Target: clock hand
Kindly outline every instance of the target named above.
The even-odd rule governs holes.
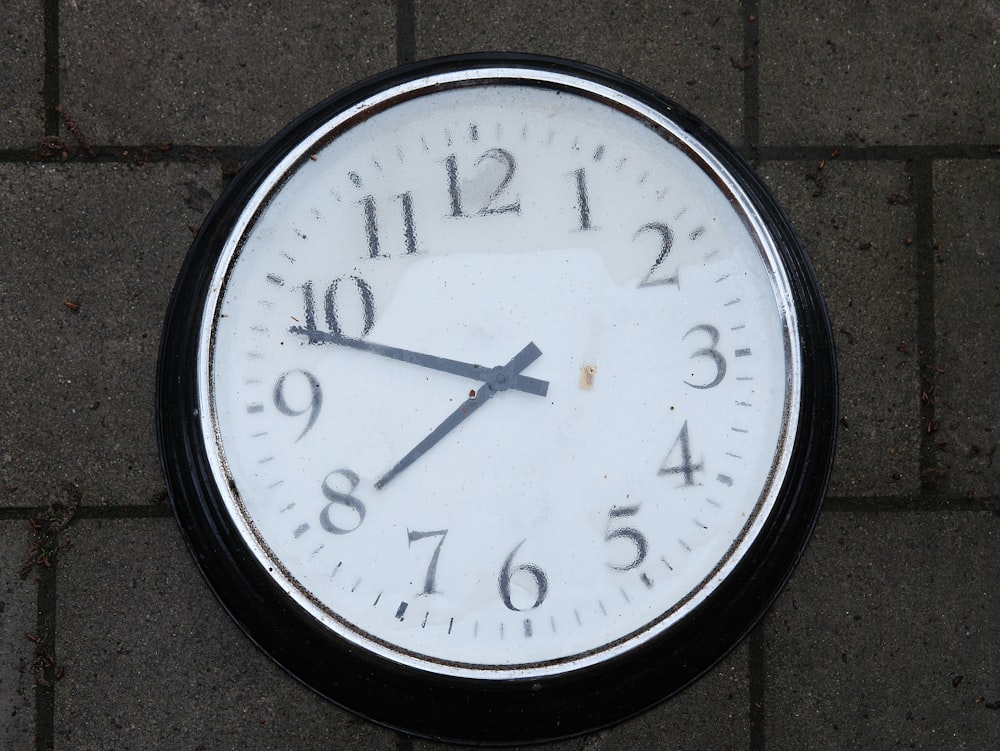
[[[310,343],[332,343],[440,371],[476,380],[488,380],[501,369],[454,360],[325,332],[300,326],[294,326],[289,329],[290,333],[309,336]],[[548,382],[512,372],[504,389],[513,389],[540,396],[545,396],[547,392]]]
[[[397,475],[412,464],[447,434],[499,392],[512,388],[511,383],[515,381],[521,371],[538,358],[542,353],[534,343],[530,342],[504,366],[487,371],[490,377],[480,388],[474,397],[470,397],[400,460],[385,474],[375,482],[375,487],[380,490]]]

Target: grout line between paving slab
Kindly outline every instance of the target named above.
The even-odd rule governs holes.
[[[36,587],[36,635],[41,639],[37,645],[34,668],[36,672],[35,701],[35,751],[51,751],[54,747],[55,711],[54,664],[47,667],[44,662],[49,659],[56,663],[56,575],[58,563],[54,555],[49,569],[39,572]],[[60,116],[58,110],[60,104],[59,49],[59,0],[43,0],[43,23],[44,57],[42,89],[42,102],[44,109],[44,126],[46,136],[58,137],[60,130]]]
[[[44,111],[45,135],[54,137],[59,135],[60,119],[57,108],[60,104],[59,51],[59,0],[43,0],[43,18],[44,58],[42,92]]]
[[[81,506],[74,515],[75,519],[146,519],[172,518],[173,514],[170,506],[164,498],[164,502],[159,504],[141,505],[136,504],[115,506],[106,505],[98,506]],[[39,505],[31,506],[9,506],[0,508],[0,521],[25,521],[39,512]]]
[[[1000,497],[983,497],[969,498],[964,495],[933,493],[923,499],[919,505],[914,505],[912,496],[827,496],[824,503],[824,512],[835,513],[876,513],[976,512],[983,511],[987,502],[1000,502]],[[163,503],[120,505],[82,506],[76,513],[76,519],[104,520],[143,519],[173,519],[173,511],[165,499]],[[0,508],[0,521],[23,521],[39,511],[38,506],[7,506]]]
[[[919,466],[922,489],[922,501],[937,488],[940,475],[935,437],[937,425],[934,395],[937,367],[934,284],[935,280],[935,258],[933,164],[930,160],[915,160],[907,164],[911,182],[911,198],[914,204],[916,226],[914,240],[917,301],[917,350],[920,369],[920,424],[923,428],[919,452]]]
[[[824,503],[824,512],[837,513],[846,512],[897,513],[918,512],[979,512],[987,508],[987,504],[995,501],[1000,502],[1000,498],[978,497],[971,499],[963,495],[948,495],[936,493],[920,496],[919,504],[914,504],[914,495],[894,496],[866,496],[848,497],[828,496]]]
[[[747,67],[743,72],[743,131],[744,149],[752,164],[759,160],[760,144],[759,106],[759,62],[757,58],[759,41],[759,10],[757,0],[743,0],[741,6],[744,28],[744,63]]]
[[[224,145],[207,145],[155,143],[151,144],[124,144],[94,145],[95,159],[81,154],[65,161],[58,156],[41,157],[36,149],[0,149],[0,163],[17,163],[90,164],[99,163],[147,165],[161,163],[201,164],[220,163],[227,174],[233,173],[255,153],[262,144]],[[830,158],[835,152],[837,161],[905,162],[910,161],[928,162],[960,159],[990,161],[1000,160],[1000,145],[980,144],[954,144],[941,146],[875,146],[867,147],[824,145],[808,146],[774,146],[760,147],[755,151],[751,148],[740,148],[743,154],[759,162],[798,161],[813,163]],[[747,135],[748,128],[744,126],[744,138],[757,136],[753,134]]]
[[[415,15],[413,0],[396,0],[395,6],[396,14],[396,42],[397,64],[402,65],[416,60]]]
[[[765,706],[766,675],[767,651],[764,630],[765,619],[761,619],[748,638],[748,690],[749,750],[754,751],[763,751],[766,747],[766,735],[765,731],[766,719]]]
[[[49,751],[54,748],[55,708],[54,665],[46,667],[38,661],[50,657],[57,665],[56,640],[56,578],[58,567],[57,556],[53,556],[49,568],[40,571],[37,581],[37,609],[36,632],[40,639],[37,647],[34,668],[36,672],[35,701],[35,729],[36,751]]]
[[[741,0],[741,10],[743,17],[744,67],[742,79],[743,91],[743,128],[744,152],[751,164],[756,165],[760,160],[759,79],[759,62],[757,58],[759,39],[759,13],[758,0]],[[747,716],[749,724],[749,748],[753,751],[764,751],[766,744],[765,708],[766,704],[767,649],[762,626],[763,618],[748,637],[748,665]]]
[[[835,145],[786,145],[764,146],[760,147],[760,160],[765,161],[814,161],[830,158],[832,152],[836,151],[838,161],[890,161],[964,159],[981,159],[996,160],[1000,151],[1000,146],[993,144],[946,144],[924,145],[883,145],[863,146],[847,144]]]
[[[989,502],[1000,502],[1000,497],[989,496],[970,498],[963,494],[949,494],[933,493],[922,499],[919,505],[914,505],[912,496],[826,496],[823,508],[826,513],[917,513],[956,512],[982,512]],[[165,519],[174,518],[169,502],[146,505],[123,505],[81,506],[76,513],[75,519],[103,520],[146,519]],[[0,508],[0,521],[24,521],[38,512],[39,506],[8,506]]]

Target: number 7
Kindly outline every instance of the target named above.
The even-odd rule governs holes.
[[[422,594],[432,594],[436,592],[435,585],[436,570],[441,549],[448,530],[442,530],[421,532],[407,530],[408,540],[408,547],[415,541],[423,539],[428,537],[439,536],[440,539],[436,546],[432,555],[425,575],[424,586]]]

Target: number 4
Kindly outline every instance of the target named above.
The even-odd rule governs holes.
[[[697,484],[694,480],[694,473],[704,470],[703,463],[693,463],[691,455],[688,423],[685,421],[677,438],[664,460],[664,465],[658,470],[658,475],[672,475],[681,474],[684,478],[683,486],[693,486]],[[671,464],[672,461],[676,462],[679,453],[680,464]]]

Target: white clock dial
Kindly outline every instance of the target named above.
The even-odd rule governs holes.
[[[218,470],[233,487],[231,508],[274,576],[331,629],[407,664],[441,663],[458,673],[546,674],[598,660],[656,634],[701,601],[739,557],[773,495],[770,480],[788,445],[797,360],[789,345],[790,309],[758,222],[731,186],[718,186],[696,148],[590,97],[526,84],[447,89],[329,125],[340,134],[302,146],[246,210],[249,220],[218,273],[217,315],[205,319],[203,372],[206,434],[217,434]],[[544,389],[489,391],[487,369],[505,364],[530,344],[538,351],[517,373],[544,383]],[[389,476],[395,466],[450,415],[478,406],[410,463]],[[418,361],[422,354],[486,366],[477,378],[443,372]],[[359,343],[406,349],[418,362],[406,362]]]
[[[642,88],[600,71],[552,59],[494,56],[428,62],[351,89],[300,118],[240,174],[194,244],[168,319],[160,373],[161,443],[174,506],[203,570],[238,621],[281,663],[320,692],[370,717],[435,737],[513,742],[561,735],[614,721],[676,691],[715,661],[742,636],[781,586],[811,529],[829,474],[836,395],[830,328],[807,260],[783,214],[738,156],[690,116]]]

